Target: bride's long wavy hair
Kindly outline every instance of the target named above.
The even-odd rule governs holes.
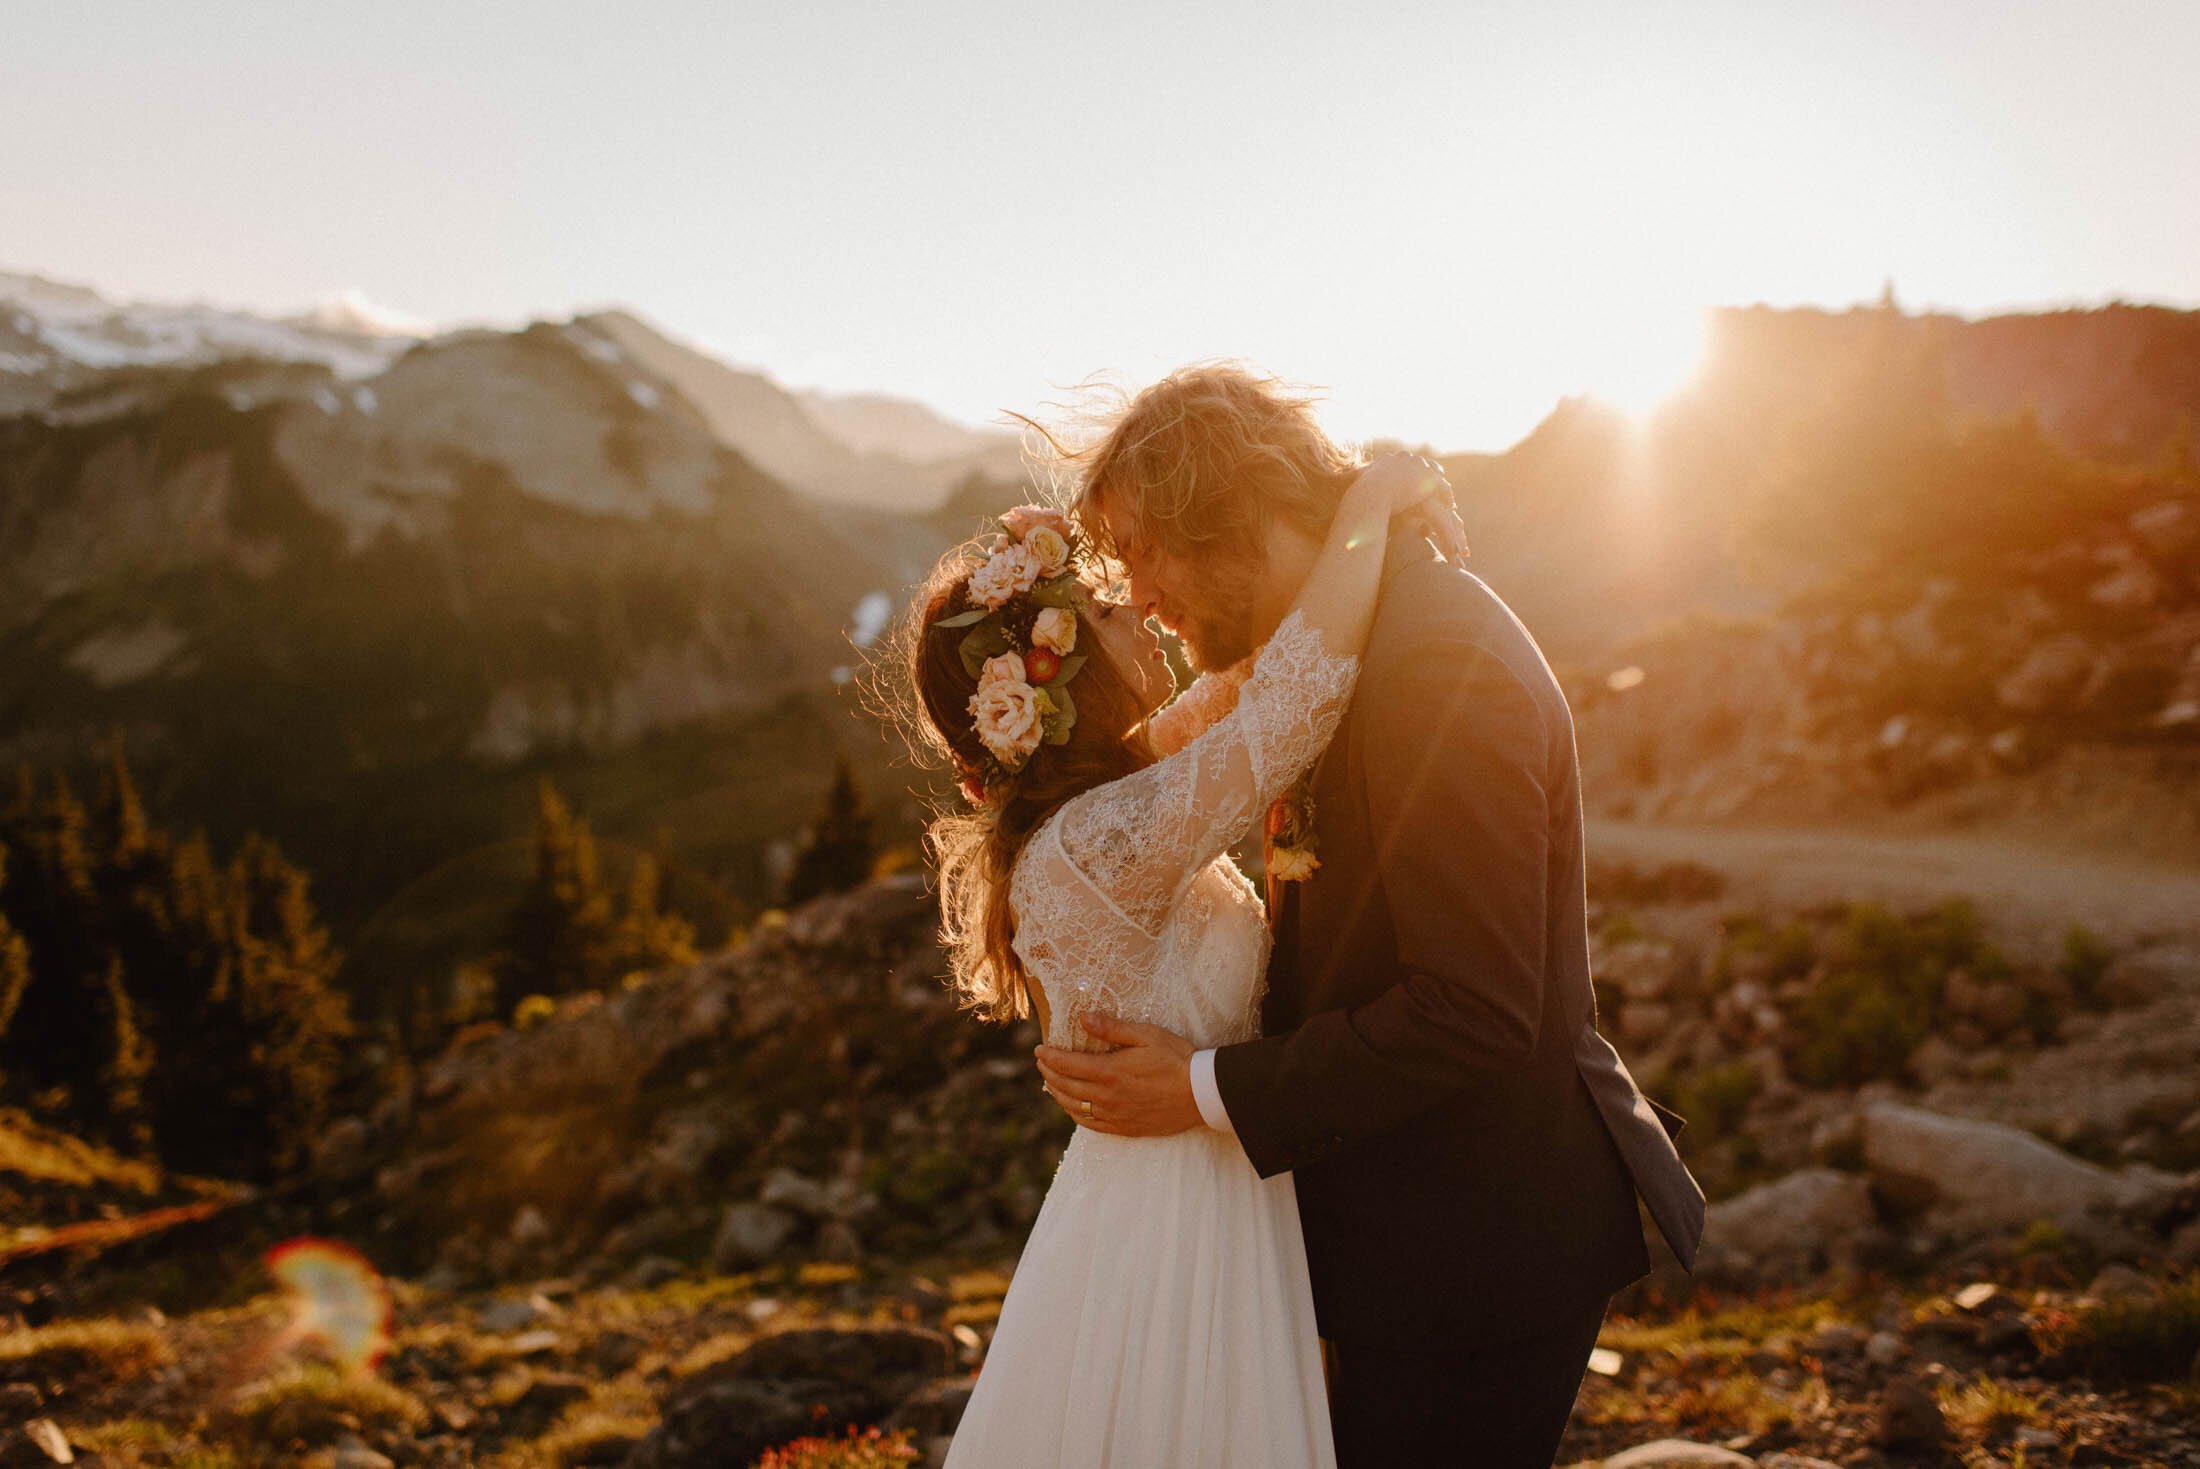
[[[1026,974],[1011,945],[1016,931],[1007,889],[1015,861],[1034,832],[1064,803],[1080,793],[1143,768],[1156,758],[1145,730],[1143,683],[1136,670],[1121,668],[1091,632],[1089,594],[1077,608],[1082,634],[1077,650],[1089,656],[1075,683],[1078,720],[1065,744],[1038,746],[1020,771],[994,782],[982,807],[963,811],[950,801],[935,810],[925,838],[940,884],[943,938],[959,1000],[987,1020],[1010,1021],[1032,1014]],[[968,706],[978,684],[958,654],[959,633],[936,625],[974,607],[965,587],[972,564],[967,546],[949,552],[926,578],[875,667],[876,699],[920,760],[946,765],[959,784],[982,778],[988,763]]]

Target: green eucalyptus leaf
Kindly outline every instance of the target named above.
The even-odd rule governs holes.
[[[1077,579],[1074,573],[1065,573],[1054,578],[1037,583],[1027,595],[1032,602],[1043,607],[1053,607],[1067,610],[1072,608],[1077,587]]]
[[[973,625],[993,614],[987,609],[976,609],[948,618],[944,618],[935,623],[936,628],[959,628]]]
[[[1059,669],[1055,677],[1047,686],[1050,690],[1058,689],[1067,684],[1088,661],[1088,655],[1073,655],[1061,658]]]
[[[1077,712],[1075,703],[1069,692],[1058,685],[1049,685],[1046,691],[1049,698],[1057,707],[1057,713],[1048,723],[1044,739],[1046,744],[1059,746],[1067,743],[1073,733],[1077,720]]]
[[[958,649],[964,667],[972,678],[980,677],[985,660],[1008,651],[1013,645],[1012,637],[1005,625],[997,619],[989,618],[976,626],[960,643]]]

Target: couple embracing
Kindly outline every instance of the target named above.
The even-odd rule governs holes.
[[[1682,1262],[1692,1261],[1704,1204],[1660,1114],[1595,1028],[1587,949],[1581,804],[1570,712],[1536,644],[1489,587],[1460,568],[1464,539],[1439,467],[1402,453],[1362,464],[1322,434],[1305,399],[1237,366],[1185,369],[1138,394],[1088,444],[1059,445],[1076,494],[1069,513],[1024,506],[986,546],[947,558],[915,602],[905,640],[920,733],[958,771],[970,809],[939,816],[931,831],[957,988],[982,1015],[1039,1020],[1039,1073],[1078,1127],[1031,1233],[948,1463],[953,1468],[1550,1464],[1611,1294],[1649,1268],[1637,1195]],[[1256,830],[1267,838],[1266,902],[1225,853]],[[1178,634],[1201,676],[1180,695],[1149,618]]]

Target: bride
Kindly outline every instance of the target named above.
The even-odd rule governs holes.
[[[1360,473],[1344,496],[1319,559],[1271,640],[1247,665],[1205,675],[1164,710],[1175,684],[1157,636],[1133,610],[1105,599],[1071,521],[1035,505],[1010,512],[986,549],[950,554],[919,596],[904,635],[923,741],[952,762],[973,810],[939,817],[929,833],[942,878],[943,928],[960,997],[987,1019],[1036,1017],[1050,1045],[1099,1050],[1077,1023],[1089,1011],[1153,1022],[1208,1047],[1255,1037],[1269,936],[1261,901],[1224,853],[1313,765],[1334,732],[1350,695],[1372,617],[1390,519],[1434,514],[1443,540],[1458,523],[1430,494],[1447,488],[1432,464],[1391,454]],[[1061,1466],[1333,1466],[1313,1305],[1290,1175],[1260,1180],[1234,1136],[1201,1127],[1160,1139],[1120,1137],[1080,1128],[1067,1148],[1008,1291],[987,1360],[951,1448],[949,1469]]]

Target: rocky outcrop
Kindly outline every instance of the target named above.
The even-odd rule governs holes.
[[[1886,1255],[1889,1243],[1872,1202],[1870,1183],[1861,1176],[1811,1167],[1709,1206],[1704,1236],[1710,1257],[1699,1263],[1699,1270],[1712,1278],[1807,1278],[1835,1268],[1859,1271]]]
[[[2161,1221],[2183,1193],[2200,1186],[2200,1174],[2185,1179],[2139,1164],[2115,1172],[2073,1157],[2031,1135],[2004,1125],[1944,1115],[1883,1101],[1865,1109],[1862,1128],[1864,1160],[1879,1190],[1918,1211],[1929,1226],[1955,1238],[2016,1234],[2041,1221],[2105,1246],[2125,1246],[2133,1226],[2150,1226]]]
[[[936,941],[936,897],[911,874],[817,900],[728,950],[605,998],[571,1000],[543,1024],[481,1036],[422,1067],[409,1103],[390,1110],[381,1131],[329,1151],[348,1171],[368,1166],[393,1245],[424,1250],[463,1279],[578,1267],[609,1276],[669,1250],[734,1271],[786,1260],[859,1258],[1010,1238],[1030,1223],[1069,1129],[1066,1119],[1035,1105],[1027,1030],[981,1025],[954,1008]]]

